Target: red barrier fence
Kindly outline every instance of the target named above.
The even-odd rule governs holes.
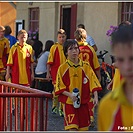
[[[7,82],[3,81],[0,81],[0,131],[46,131],[47,129],[48,109],[48,99],[51,98],[52,98],[52,94],[47,92],[42,91],[28,87]],[[45,105],[44,103],[45,100]]]

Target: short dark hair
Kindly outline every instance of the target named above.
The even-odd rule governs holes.
[[[5,28],[5,35],[9,35],[13,32],[12,31],[11,27],[7,25],[8,26],[4,26]]]
[[[133,41],[133,30],[131,25],[125,25],[118,27],[118,29],[114,32],[113,32],[111,37],[112,43],[112,48],[113,48],[119,43],[124,44],[128,44],[126,43],[131,44]]]
[[[47,51],[50,51],[50,49],[54,43],[55,42],[51,40],[47,40],[45,44],[45,47],[41,54],[38,56],[38,58],[44,53]]]
[[[42,51],[43,47],[43,43],[39,40],[35,40],[33,46],[32,45],[34,52],[35,50],[35,58],[37,59],[40,54]]]
[[[51,46],[54,44],[54,41],[51,40],[47,40],[45,44],[45,48],[44,51],[50,51]]]
[[[78,24],[78,26],[76,27],[80,28],[85,29],[85,28],[84,24]]]
[[[69,47],[71,47],[76,44],[77,44],[78,48],[79,46],[76,40],[72,39],[68,39],[64,42],[63,47],[63,49],[65,57],[67,57],[67,52]]]

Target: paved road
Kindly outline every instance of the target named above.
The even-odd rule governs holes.
[[[64,118],[59,116],[59,114],[54,115],[54,114],[51,113],[51,108],[52,110],[51,106],[52,108],[52,101],[50,98],[49,102],[48,115],[48,131],[64,131]],[[92,129],[92,127],[88,130],[91,131],[96,131],[97,130],[96,123],[95,124],[95,125]],[[96,118],[96,110],[95,112],[95,120]]]

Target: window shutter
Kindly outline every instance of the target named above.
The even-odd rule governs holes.
[[[74,39],[74,33],[76,29],[77,15],[77,4],[73,4],[71,7],[71,29],[70,38],[73,39]]]

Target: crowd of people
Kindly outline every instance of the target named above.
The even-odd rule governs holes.
[[[112,47],[112,51],[114,55],[115,59],[115,64],[116,69],[115,74],[113,79],[110,83],[107,88],[113,90],[101,99],[99,104],[98,97],[98,92],[103,90],[100,84],[101,80],[100,69],[100,65],[96,53],[98,49],[92,37],[88,35],[83,24],[79,24],[74,34],[74,39],[67,39],[67,35],[64,29],[59,29],[57,32],[57,42],[50,40],[46,40],[44,51],[43,48],[43,43],[37,39],[36,41],[29,39],[26,30],[23,29],[18,32],[17,39],[11,35],[11,30],[10,26],[0,26],[0,80],[10,81],[13,83],[22,85],[26,86],[30,86],[34,87],[34,77],[46,78],[47,82],[40,83],[39,89],[45,91],[53,93],[52,113],[56,115],[58,112],[61,117],[64,117],[64,126],[65,130],[74,131],[88,131],[88,128],[94,124],[94,108],[98,105],[98,115],[97,117],[98,131],[129,131],[133,130],[132,126],[133,126],[133,81],[133,28],[131,22],[126,21],[117,26],[119,27],[111,34]],[[78,89],[80,98],[73,95],[73,91],[76,87]],[[80,106],[77,108],[73,105],[78,99]]]

